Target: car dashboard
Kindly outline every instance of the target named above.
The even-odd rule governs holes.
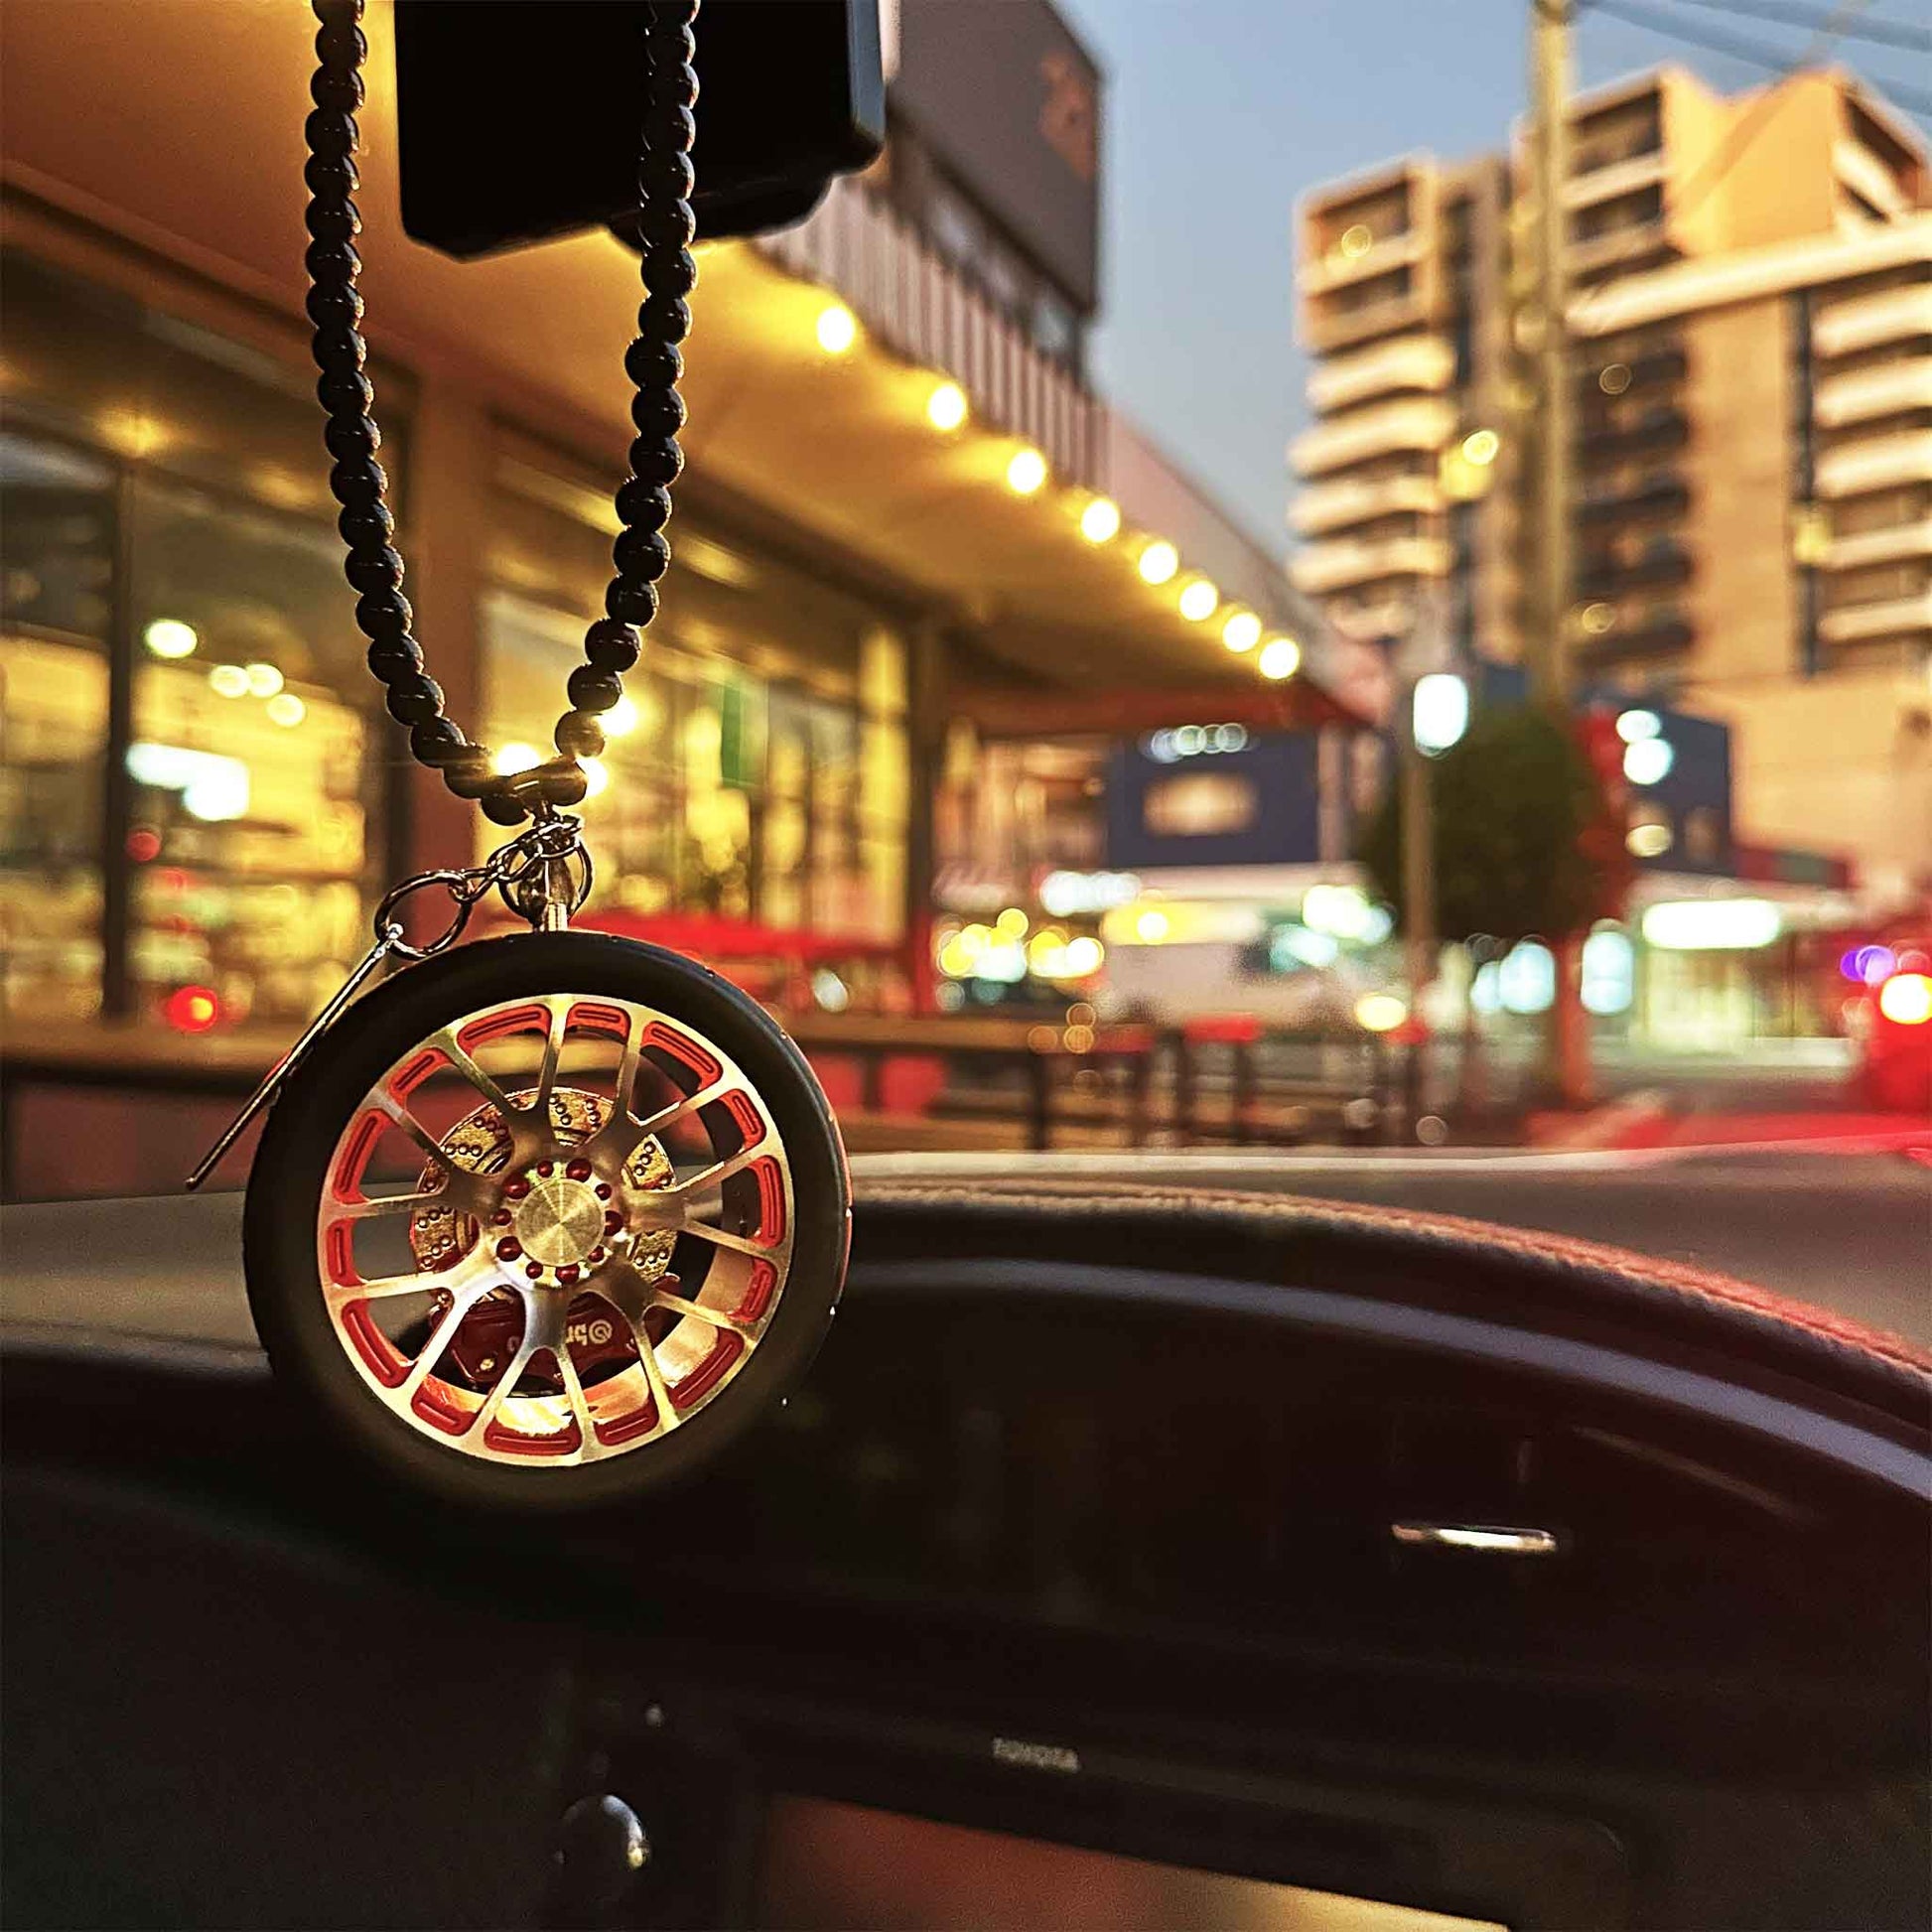
[[[1907,1351],[1603,1251],[1383,1210],[1088,1188],[877,1185],[860,1195],[848,1298],[806,1385],[725,1463],[646,1509],[560,1523],[469,1516],[375,1485],[281,1401],[252,1349],[204,1335],[127,1336],[47,1317],[9,1322],[6,1371],[8,1918],[34,1924],[1050,1925],[1909,1925],[1925,1922],[1926,1607],[1932,1597],[1924,1365]]]

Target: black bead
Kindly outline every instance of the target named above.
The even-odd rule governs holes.
[[[349,327],[317,330],[312,338],[312,353],[319,370],[326,375],[347,375],[361,372],[366,357],[366,345],[359,333]]]
[[[387,637],[371,643],[366,654],[369,669],[376,678],[386,685],[420,675],[424,658],[420,646],[411,637]]]
[[[669,519],[672,509],[672,500],[668,489],[633,477],[621,485],[615,500],[618,515],[626,528],[661,529]]]
[[[454,795],[468,799],[480,799],[496,781],[488,753],[483,747],[470,746],[464,757],[443,766],[442,772],[446,786]]]
[[[347,18],[326,18],[315,37],[315,52],[319,62],[333,66],[359,66],[366,60],[367,44],[362,32]]]
[[[605,602],[607,614],[612,618],[627,624],[640,627],[648,625],[657,614],[659,599],[656,586],[648,582],[626,583],[620,580],[612,582],[607,589]]]
[[[397,722],[412,726],[426,722],[440,714],[444,695],[436,682],[424,674],[418,673],[391,683],[386,702],[389,713]]]
[[[668,200],[690,202],[695,188],[695,167],[689,155],[672,150],[650,150],[640,159],[638,181],[640,201],[646,202],[661,197]]]
[[[337,500],[345,506],[356,506],[379,501],[386,491],[387,480],[381,465],[370,458],[356,458],[338,462],[331,471],[330,483]]]
[[[605,750],[606,736],[593,717],[572,710],[560,718],[553,736],[557,750],[567,758],[597,758]]]
[[[667,21],[661,17],[653,17],[649,34],[651,58],[657,73],[674,85],[683,79],[681,69],[690,69],[695,59],[696,42],[688,20]],[[694,70],[691,75],[691,86],[695,90],[697,77]]]
[[[631,624],[607,618],[592,623],[587,631],[584,648],[587,661],[597,669],[620,674],[628,671],[636,662],[641,650],[641,636]]]
[[[483,814],[492,822],[504,826],[514,826],[528,815],[527,809],[517,798],[501,793],[496,793],[482,798]]]
[[[355,610],[356,625],[371,639],[407,635],[413,622],[413,608],[399,590],[387,589],[367,593],[358,600]]]
[[[588,777],[574,761],[557,760],[543,766],[537,777],[537,787],[542,798],[553,807],[568,807],[578,804],[588,795],[589,785]]]
[[[681,342],[690,333],[691,318],[688,306],[682,299],[666,296],[651,296],[640,307],[638,317],[639,333],[652,341],[674,344]]]
[[[698,279],[696,262],[685,247],[665,248],[651,247],[646,250],[641,261],[641,278],[653,295],[680,298],[690,295]]]
[[[670,561],[670,545],[661,532],[639,529],[621,531],[613,544],[613,559],[619,574],[627,580],[655,581],[664,575]]]
[[[463,732],[450,719],[438,717],[412,726],[410,737],[412,754],[422,763],[439,768],[464,759],[471,749]]]
[[[586,664],[574,668],[567,681],[567,693],[572,706],[579,711],[601,713],[610,710],[622,695],[621,681],[618,676]]]
[[[361,594],[396,589],[404,577],[403,561],[397,551],[385,545],[376,551],[351,554],[345,562],[345,574],[349,585]]]
[[[359,294],[350,286],[312,286],[306,301],[307,313],[318,331],[335,329],[353,328],[359,323],[363,312],[363,303]]]
[[[628,455],[629,468],[638,481],[666,487],[678,478],[684,466],[683,452],[673,439],[639,437],[630,444]]]
[[[645,341],[640,337],[633,339],[626,351],[624,364],[626,373],[634,386],[671,386],[683,374],[683,357],[675,345]]]
[[[359,255],[352,243],[345,240],[319,241],[312,241],[306,252],[305,263],[312,280],[325,283],[351,281],[361,268]]]
[[[305,224],[312,237],[319,240],[349,240],[360,230],[359,214],[352,202],[331,198],[310,201],[305,211]]]
[[[332,416],[349,416],[363,414],[372,406],[374,395],[372,383],[355,367],[338,367],[321,376],[317,384],[318,399],[326,413]]]
[[[351,156],[311,155],[305,164],[304,180],[311,193],[326,200],[351,196],[359,186],[359,173]]]
[[[346,545],[357,552],[389,545],[394,533],[394,518],[384,503],[377,503],[345,507],[338,517],[338,530]]]
[[[695,218],[689,203],[682,200],[667,201],[653,198],[638,218],[638,231],[649,249],[679,249],[688,247],[696,232]]]
[[[311,97],[318,108],[351,114],[363,104],[364,90],[361,74],[353,69],[329,60],[318,47],[318,56],[325,63],[311,78]]]
[[[382,441],[376,424],[365,415],[355,414],[333,418],[325,427],[325,444],[332,455],[340,460],[372,457]]]
[[[313,0],[313,10],[326,30],[340,30],[359,22],[363,14],[363,0]]]
[[[327,156],[345,156],[353,152],[357,143],[357,126],[352,115],[345,111],[317,108],[307,118],[305,129],[309,148],[313,152]]]
[[[673,439],[686,420],[685,406],[676,390],[669,389],[652,389],[635,392],[631,404],[632,422],[639,436]]]

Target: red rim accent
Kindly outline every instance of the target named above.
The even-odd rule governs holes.
[[[768,1155],[755,1163],[750,1171],[757,1178],[760,1207],[760,1216],[757,1239],[774,1245],[783,1240],[786,1230],[783,1176],[776,1160]]]
[[[744,1297],[732,1312],[733,1318],[748,1322],[757,1320],[764,1311],[776,1282],[776,1270],[770,1262],[760,1260],[754,1262]]]
[[[393,1345],[374,1322],[366,1300],[349,1304],[342,1313],[342,1325],[372,1374],[387,1387],[395,1388],[407,1377],[411,1364],[396,1351]]]
[[[711,1352],[682,1382],[670,1390],[672,1406],[681,1412],[693,1407],[726,1372],[744,1351],[745,1344],[739,1335],[723,1330]]]
[[[736,1089],[725,1097],[724,1103],[742,1137],[741,1151],[758,1145],[766,1135],[765,1125],[749,1093],[742,1089]]]
[[[697,1088],[710,1085],[721,1077],[722,1067],[719,1061],[695,1041],[662,1021],[658,1021],[649,1029],[645,1043],[659,1047],[697,1076]]]
[[[365,1198],[361,1191],[362,1174],[387,1123],[386,1117],[371,1109],[356,1124],[341,1150],[331,1187],[334,1198],[341,1203],[359,1203]]]
[[[520,1033],[549,1031],[550,1017],[548,1010],[538,1004],[501,1014],[487,1016],[465,1027],[455,1036],[467,1051],[474,1051],[476,1047]]]

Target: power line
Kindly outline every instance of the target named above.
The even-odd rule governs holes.
[[[1784,76],[1816,61],[1822,49],[1816,45],[1794,59],[1787,51],[1752,38],[1693,27],[1660,8],[1643,4],[1641,0],[1587,0],[1590,11],[1606,14],[1684,43],[1705,49]],[[1887,98],[1916,115],[1932,114],[1932,96],[1887,80],[1879,89]],[[1841,29],[1833,29],[1819,37],[1827,46],[1840,35]]]
[[[1857,24],[1836,25],[1836,12],[1782,0],[1679,0],[1684,4],[1830,34],[1833,39],[1851,39],[1921,53],[1932,53],[1932,31],[1883,20],[1866,20]]]

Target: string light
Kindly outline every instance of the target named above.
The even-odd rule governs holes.
[[[166,659],[181,659],[193,654],[199,645],[199,635],[193,626],[182,621],[171,619],[157,619],[147,625],[143,634],[147,649],[156,656]]]
[[[1031,448],[1023,448],[1013,456],[1006,473],[1007,483],[1017,494],[1028,495],[1035,493],[1044,483],[1047,474],[1046,462],[1039,452]]]
[[[1179,595],[1178,606],[1181,616],[1189,621],[1203,621],[1212,616],[1219,604],[1219,595],[1216,586],[1204,578],[1197,578],[1188,583]]]
[[[851,349],[858,339],[858,323],[851,310],[841,303],[832,303],[819,312],[816,322],[816,338],[821,348],[829,354],[841,354]]]
[[[1143,548],[1138,561],[1139,573],[1145,582],[1156,587],[1169,583],[1178,570],[1178,554],[1173,543],[1158,539]]]
[[[1302,658],[1301,648],[1295,639],[1284,635],[1272,639],[1263,647],[1258,660],[1258,667],[1264,677],[1274,681],[1282,681],[1294,676],[1300,666]]]
[[[939,382],[931,391],[926,401],[926,414],[932,425],[941,432],[951,432],[962,426],[968,416],[968,399],[959,384],[948,380]]]
[[[1121,515],[1117,504],[1107,497],[1097,497],[1088,503],[1080,519],[1081,532],[1088,542],[1098,545],[1111,541],[1119,532],[1121,525]]]
[[[1263,625],[1258,616],[1249,611],[1237,611],[1228,618],[1222,628],[1222,641],[1231,652],[1244,653],[1253,649],[1260,640]]]

